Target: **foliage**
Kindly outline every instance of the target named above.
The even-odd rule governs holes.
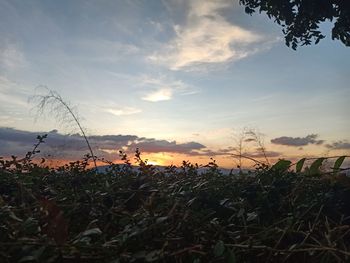
[[[245,12],[251,15],[257,10],[261,13],[262,12],[266,13],[269,18],[273,18],[275,22],[282,26],[285,37],[286,45],[291,47],[295,50],[298,45],[309,45],[313,42],[316,44],[326,36],[320,31],[320,23],[327,21],[334,22],[332,30],[332,39],[340,40],[345,46],[350,46],[350,1],[328,0],[321,1],[317,0],[246,0],[240,0],[240,4],[245,5]]]
[[[341,166],[346,157],[338,157],[329,173],[320,168],[325,159],[305,159],[294,164],[287,160],[281,160],[272,166],[258,163],[255,171],[248,174],[222,175],[214,159],[200,172],[201,166],[184,161],[181,167],[170,166],[162,171],[142,160],[140,150],[136,151],[135,158],[139,165],[137,170],[133,168],[127,155],[120,151],[124,165],[109,163],[106,172],[98,174],[87,168],[91,156],[55,169],[31,161],[39,145],[44,142],[45,137],[41,136],[32,153],[21,159],[14,157],[10,160],[0,159],[0,262],[231,262],[348,262],[350,257],[350,178],[344,175]],[[293,164],[297,166],[297,173],[292,170]],[[309,168],[301,168],[311,161]]]

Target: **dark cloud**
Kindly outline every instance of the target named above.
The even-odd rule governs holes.
[[[206,146],[197,142],[178,143],[175,141],[159,140],[152,138],[139,137],[135,135],[103,135],[99,136],[89,136],[88,138],[90,143],[93,147],[96,155],[108,158],[114,158],[118,156],[118,151],[122,149],[129,153],[133,153],[137,147],[141,152],[154,153],[160,152],[175,153],[191,155],[195,155],[202,150],[206,150]],[[63,158],[80,158],[88,152],[84,138],[78,134],[67,134],[69,135],[60,134],[57,130],[47,131],[48,136],[44,144],[40,146],[41,152],[56,157]],[[45,132],[35,132],[23,131],[11,128],[0,127],[0,156],[9,156],[11,155],[22,156],[31,150],[36,140],[37,135],[42,135],[47,133]]]
[[[272,151],[264,151],[266,152],[259,151],[255,151],[257,152],[249,153],[246,155],[247,157],[256,158],[265,158],[263,157],[272,158],[281,157],[282,155],[283,154],[278,152]]]
[[[142,150],[143,151],[151,153],[162,152],[168,152],[186,154],[191,154],[196,150],[201,150],[206,148],[207,147],[199,143],[195,142],[182,143],[180,144],[175,141],[171,141],[171,142],[164,140],[149,139],[145,139],[140,141],[133,143],[128,147],[133,148],[138,148]]]
[[[88,138],[92,145],[96,148],[98,148],[106,150],[113,150],[120,149],[127,146],[131,144],[139,139],[138,136],[134,135],[104,135],[100,136],[89,136]]]
[[[196,156],[208,156],[212,157],[217,156],[221,156],[225,157],[226,156],[231,158],[232,154],[237,154],[236,148],[232,147],[226,147],[228,148],[223,148],[215,151],[208,149],[203,149],[200,151],[194,151],[190,154]],[[265,158],[263,157],[272,158],[281,157],[283,153],[272,151],[265,151],[265,156],[263,152],[259,147],[255,151],[244,153],[241,155],[253,158]]]
[[[330,144],[326,144],[326,147],[330,149],[337,150],[350,150],[350,142],[349,142],[345,140],[339,140],[341,141],[337,141]]]
[[[305,146],[311,144],[320,145],[324,143],[324,140],[317,140],[318,136],[317,134],[311,134],[304,137],[292,137],[284,136],[272,139],[271,138],[271,143],[282,145],[299,147],[301,146]]]

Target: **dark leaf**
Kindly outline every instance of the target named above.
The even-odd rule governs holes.
[[[287,171],[290,166],[291,162],[292,161],[286,160],[282,160],[284,159],[280,160],[275,164],[271,167],[271,171],[272,170],[283,172]]]
[[[316,160],[311,164],[310,169],[309,171],[310,175],[315,175],[319,174],[319,170],[323,163],[323,161],[327,158],[320,158]]]
[[[214,251],[213,251],[215,256],[218,257],[222,256],[225,250],[225,245],[223,241],[219,240],[214,247]]]
[[[307,158],[303,158],[299,160],[296,164],[296,173],[300,173],[301,172],[306,159]]]
[[[342,156],[340,157],[335,161],[333,169],[334,170],[336,171],[339,170],[344,161],[346,157],[347,156]]]
[[[237,261],[236,257],[234,252],[230,249],[229,251],[228,249],[227,262],[228,263],[236,263]]]

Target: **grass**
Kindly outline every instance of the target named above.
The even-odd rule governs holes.
[[[291,162],[283,160],[272,166],[259,164],[253,173],[236,175],[222,175],[214,160],[209,163],[205,172],[199,173],[197,166],[185,161],[179,168],[171,166],[161,171],[143,161],[138,150],[135,156],[139,163],[139,170],[132,169],[126,154],[120,153],[125,165],[110,164],[106,172],[99,174],[87,167],[91,157],[54,169],[32,162],[38,147],[45,137],[39,137],[34,150],[22,159],[0,160],[0,262],[196,262],[350,262],[350,179],[341,173],[340,166],[345,157],[337,158],[332,171],[320,173],[320,165],[323,161],[316,160],[306,169],[301,170],[305,160],[296,164],[298,172],[291,170]]]

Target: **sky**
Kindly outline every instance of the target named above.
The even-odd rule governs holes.
[[[260,159],[262,143],[267,155],[271,159],[350,154],[350,109],[349,105],[350,85],[350,49],[329,36],[331,25],[326,23],[321,27],[328,36],[317,45],[300,47],[295,51],[287,47],[280,27],[263,14],[247,15],[236,0],[202,1],[198,0],[128,1],[77,1],[0,0],[0,156],[23,155],[31,148],[38,134],[49,134],[41,154],[56,160],[80,159],[88,150],[75,124],[70,121],[60,122],[54,112],[45,111],[43,115],[37,115],[33,96],[43,94],[49,89],[57,92],[74,108],[98,156],[104,156],[113,161],[118,160],[119,149],[132,153],[137,147],[151,163],[164,165],[179,164],[183,159],[206,164],[213,157],[220,166],[229,168],[236,165],[231,153],[236,153],[239,140],[244,138],[243,153]],[[260,143],[253,141],[252,134],[244,131],[254,131]]]

